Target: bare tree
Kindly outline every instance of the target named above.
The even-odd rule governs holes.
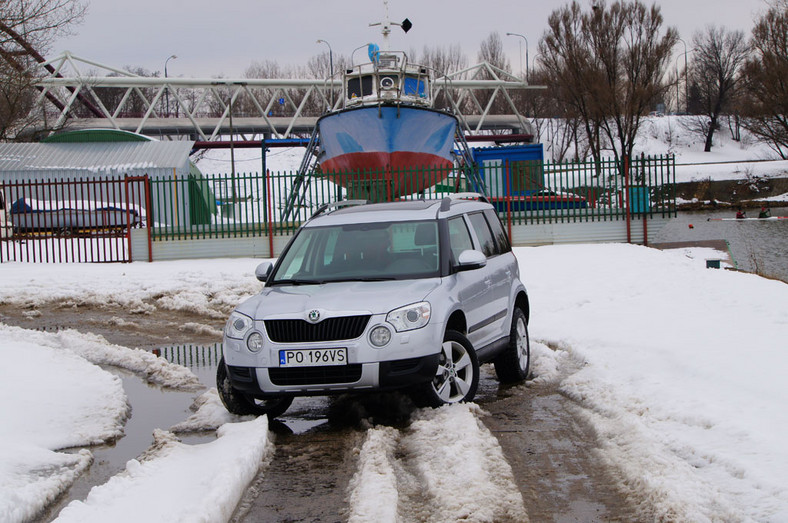
[[[468,64],[467,57],[463,54],[460,44],[453,44],[447,47],[440,46],[435,48],[424,47],[422,53],[416,61],[420,64],[427,66],[436,71],[438,76],[445,76],[457,72],[466,68]]]
[[[617,158],[631,157],[642,116],[646,115],[670,87],[666,73],[672,49],[679,36],[674,28],[662,29],[663,21],[660,9],[655,5],[649,8],[639,1],[617,1],[608,6],[601,0],[594,3],[590,12],[583,12],[576,1],[552,13],[548,21],[548,30],[539,44],[541,59],[550,74],[550,84],[576,113],[583,123],[593,157],[599,160],[602,148],[609,144]]]
[[[32,79],[28,74],[13,67],[7,63],[0,60],[0,141],[6,141],[14,135],[38,123],[38,115],[31,114],[36,93],[32,83]]]
[[[781,0],[773,5],[755,24],[752,41],[753,55],[743,68],[743,76],[746,87],[743,105],[745,117],[743,125],[760,139],[768,144],[783,158],[788,158],[788,2]]]
[[[488,64],[493,70],[482,69],[477,72],[475,79],[483,80],[492,79],[496,76],[501,77],[511,73],[511,67],[503,49],[503,42],[498,32],[491,32],[486,39],[481,42],[479,51],[477,57],[478,62]],[[489,106],[488,111],[492,114],[502,114],[510,111],[506,101],[501,97],[496,96],[491,106],[490,104],[494,93],[489,90],[481,90],[474,93],[474,98],[483,109]],[[471,112],[480,107],[468,107],[464,110]]]
[[[12,138],[14,127],[27,127],[35,91],[31,69],[36,61],[40,62],[56,37],[68,33],[71,27],[83,18],[86,6],[76,0],[0,0],[0,81],[0,89],[3,98],[2,119],[2,139]]]
[[[696,33],[693,39],[694,51],[689,73],[693,84],[698,86],[703,117],[694,128],[705,134],[705,152],[711,152],[714,133],[718,128],[721,115],[731,109],[733,100],[739,83],[739,72],[748,55],[748,47],[742,31],[730,31],[712,26],[702,32]]]
[[[503,45],[502,40],[498,32],[493,32],[481,43],[478,58],[478,62],[486,62],[504,71],[511,73],[511,67],[503,49]]]

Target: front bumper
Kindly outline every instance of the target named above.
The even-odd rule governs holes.
[[[293,395],[300,396],[337,394],[350,391],[382,391],[409,387],[430,381],[436,375],[440,354],[397,360],[368,363],[359,363],[339,366],[282,368],[275,367],[269,368],[244,367],[227,365],[228,376],[234,388],[259,398],[284,395]]]

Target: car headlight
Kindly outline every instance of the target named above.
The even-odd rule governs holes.
[[[428,324],[431,314],[431,305],[427,302],[421,302],[402,307],[389,312],[386,319],[395,328],[397,332],[401,332],[421,328]]]
[[[246,334],[253,326],[253,319],[237,311],[233,311],[228,320],[225,327],[225,335],[230,338],[237,339],[243,339]]]

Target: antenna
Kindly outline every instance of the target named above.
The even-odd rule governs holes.
[[[370,23],[369,27],[381,26],[381,32],[383,36],[383,47],[384,51],[390,51],[389,36],[391,32],[391,26],[393,25],[401,27],[406,34],[412,27],[412,24],[408,18],[404,19],[402,23],[391,22],[389,17],[388,0],[384,0],[384,10],[385,14],[384,21],[375,23]]]

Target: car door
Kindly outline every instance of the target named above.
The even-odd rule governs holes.
[[[469,331],[467,336],[475,348],[480,340],[478,325],[483,325],[485,316],[489,313],[484,309],[489,297],[489,287],[491,283],[488,278],[486,268],[480,268],[455,273],[453,277],[456,285],[454,293],[459,302],[465,316]],[[449,239],[452,266],[456,266],[457,261],[461,252],[471,249],[480,250],[478,244],[474,245],[470,224],[463,215],[448,219]]]
[[[468,214],[468,220],[475,235],[480,249],[487,257],[487,266],[482,270],[484,282],[487,287],[484,299],[480,306],[482,311],[480,321],[472,325],[468,324],[469,336],[476,340],[479,346],[484,346],[501,337],[506,332],[505,325],[508,313],[512,276],[511,266],[508,259],[504,256],[506,248],[495,235],[488,219],[482,211]],[[501,225],[497,223],[492,225]]]

